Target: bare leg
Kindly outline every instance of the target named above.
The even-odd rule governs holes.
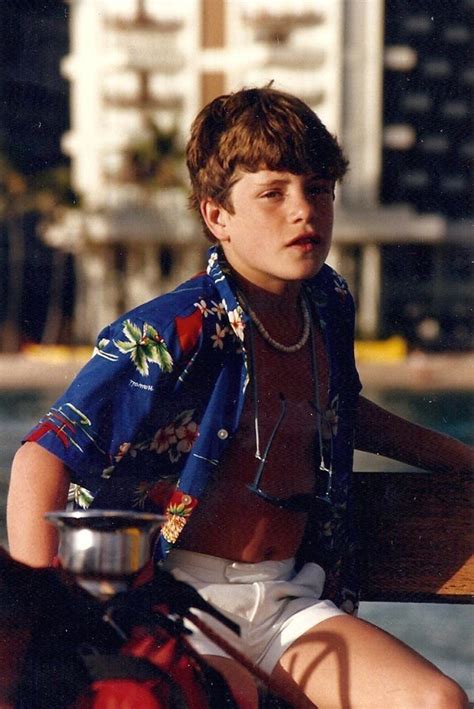
[[[239,705],[239,709],[259,709],[259,694],[257,688],[259,680],[254,677],[248,670],[240,665],[236,660],[219,656],[204,656],[206,662],[219,672],[227,682],[228,686]],[[261,688],[264,694],[270,692],[275,699],[282,698],[288,706],[298,709],[310,709],[314,706],[285,672],[282,676],[282,685],[280,689],[276,686],[269,689],[264,682]]]
[[[337,616],[319,624],[299,638],[283,655],[273,672],[273,678],[297,685],[310,700],[321,709],[379,709],[383,707],[390,709],[465,709],[468,705],[467,697],[460,687],[417,653],[387,633],[362,620],[347,616]]]
[[[208,664],[219,672],[227,682],[229,688],[242,709],[257,709],[258,705],[258,696],[257,687],[254,679],[251,674],[234,660],[230,658],[214,655],[206,655],[202,657]]]

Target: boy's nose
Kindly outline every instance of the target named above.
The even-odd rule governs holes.
[[[312,203],[303,192],[298,192],[293,197],[291,202],[290,217],[293,221],[304,221],[310,219],[314,214],[314,206]]]

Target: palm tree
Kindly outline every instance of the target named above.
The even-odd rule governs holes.
[[[47,170],[28,177],[17,170],[5,156],[0,153],[0,288],[0,314],[1,350],[9,352],[17,352],[25,338],[34,341],[43,340],[45,334],[50,341],[56,340],[60,335],[62,317],[61,300],[66,285],[65,278],[70,266],[67,262],[67,255],[49,248],[41,239],[42,224],[51,218],[58,205],[76,206],[79,200],[71,188],[68,167],[62,166]]]

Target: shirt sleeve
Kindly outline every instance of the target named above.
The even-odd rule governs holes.
[[[164,339],[155,327],[136,319],[126,319],[117,322],[103,330],[99,335],[93,355],[64,393],[26,437],[24,441],[35,441],[64,462],[71,471],[72,482],[85,486],[93,493],[107,475],[107,470],[120,460],[149,417],[158,393],[164,392],[173,370],[173,359]]]

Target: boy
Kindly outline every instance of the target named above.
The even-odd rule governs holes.
[[[356,543],[351,516],[350,484],[353,446],[437,470],[468,470],[473,456],[468,446],[395,417],[362,397],[353,355],[353,303],[344,280],[325,264],[332,236],[334,188],[348,166],[339,146],[314,113],[300,99],[268,88],[244,90],[215,99],[196,117],[187,150],[193,206],[199,210],[207,233],[213,241],[207,270],[170,293],[136,309],[100,333],[94,357],[29,437],[15,459],[9,496],[9,530],[12,555],[34,565],[48,564],[55,552],[54,531],[41,521],[44,511],[65,505],[69,479],[94,506],[165,511],[167,516],[157,553],[176,577],[193,585],[208,599],[240,624],[244,651],[256,663],[295,690],[295,705],[373,707],[463,707],[467,701],[461,689],[417,654],[378,629],[350,615],[357,603]],[[237,694],[256,706],[256,691],[249,675],[198,632],[192,642],[228,679]]]

